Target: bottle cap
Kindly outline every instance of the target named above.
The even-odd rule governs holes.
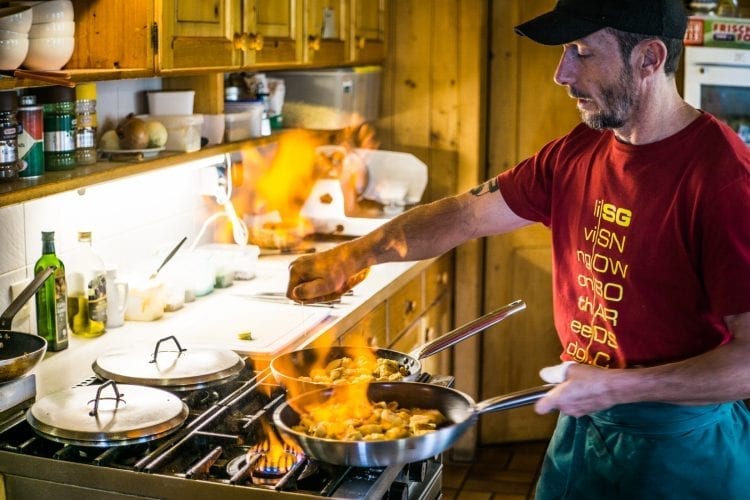
[[[35,92],[41,102],[47,104],[54,104],[58,103],[71,102],[75,100],[75,89],[61,86],[50,86],[46,87],[41,87],[35,90]]]
[[[78,241],[91,241],[92,237],[91,236],[91,232],[89,231],[79,231],[78,234]]]
[[[23,106],[32,106],[36,105],[37,101],[37,99],[36,95],[30,94],[26,95],[24,95],[20,96],[19,101],[20,105]]]
[[[0,92],[0,111],[6,111],[15,112],[17,108],[17,101],[18,97],[15,91],[6,91],[4,92]]]
[[[82,83],[77,85],[75,89],[76,93],[76,100],[96,100],[96,83]]]
[[[42,231],[42,240],[45,241],[53,241],[54,239],[54,231]]]

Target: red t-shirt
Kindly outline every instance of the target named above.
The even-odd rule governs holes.
[[[722,317],[750,311],[750,150],[733,130],[706,112],[680,132],[657,143],[635,146],[618,142],[611,131],[597,131],[580,124],[567,135],[548,144],[534,156],[498,176],[501,192],[514,213],[528,220],[541,222],[552,229],[554,270],[553,274],[555,325],[564,349],[560,358],[609,367],[659,364],[695,356],[728,341],[731,337]]]

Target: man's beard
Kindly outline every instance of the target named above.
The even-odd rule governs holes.
[[[588,112],[581,109],[581,118],[584,123],[591,128],[599,130],[604,129],[617,129],[623,127],[630,116],[635,102],[635,91],[632,81],[632,73],[628,65],[626,65],[615,83],[603,88],[600,93],[603,102],[598,112]],[[575,97],[585,97],[576,94],[575,90],[571,89],[571,94]]]

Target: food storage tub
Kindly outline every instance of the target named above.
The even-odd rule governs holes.
[[[164,315],[164,311],[167,301],[167,290],[164,282],[150,279],[146,281],[129,283],[129,290],[125,315],[125,320],[132,321],[153,321],[159,319]]]
[[[226,142],[233,142],[251,138],[251,129],[250,125],[251,113],[249,112],[241,112],[225,113],[225,129],[224,134]]]
[[[167,141],[164,148],[169,151],[190,152],[201,150],[201,130],[203,122],[203,115],[199,114],[182,116],[180,115],[143,115],[139,117],[146,120],[151,119],[161,122],[165,127],[168,133]]]
[[[256,138],[262,136],[262,126],[263,113],[265,109],[264,105],[259,101],[237,101],[235,102],[225,102],[225,111],[227,115],[232,114],[243,114],[243,119],[247,115],[249,131],[249,137]]]
[[[147,97],[150,115],[192,115],[193,111],[195,90],[180,90],[178,91],[168,90],[162,91],[151,91],[147,93]]]

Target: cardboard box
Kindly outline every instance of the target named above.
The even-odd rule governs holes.
[[[750,19],[731,18],[712,16],[690,16],[684,40],[685,45],[696,45],[712,47],[718,47],[750,49]]]

